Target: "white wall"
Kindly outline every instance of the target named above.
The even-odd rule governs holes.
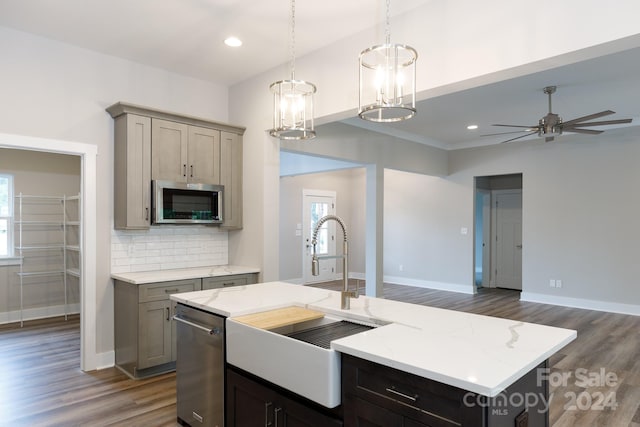
[[[418,50],[418,99],[422,100],[479,85],[555,67],[636,46],[639,42],[637,20],[640,4],[629,0],[617,2],[615,8],[603,8],[601,2],[573,0],[558,2],[549,0],[521,2],[460,0],[430,2],[406,15],[392,18],[392,41],[409,44]],[[261,261],[264,281],[278,279],[279,232],[277,228],[278,220],[279,179],[278,156],[280,142],[268,137],[265,132],[271,125],[272,102],[268,87],[272,82],[288,76],[288,63],[230,87],[229,117],[231,122],[243,124],[248,127],[244,137],[245,185],[244,205],[245,230],[229,237],[230,258],[237,257],[240,263],[251,264]],[[383,25],[378,26],[296,59],[296,76],[317,85],[319,91],[315,97],[316,125],[356,116],[358,93],[357,57],[361,50],[383,40]],[[288,150],[316,153],[329,157],[368,163],[360,158],[370,157],[366,136],[327,141],[320,129],[317,140],[293,146],[287,145]],[[446,176],[446,165],[442,168],[437,152],[425,150],[419,156],[417,147],[411,156],[403,156],[403,150],[394,150],[397,140],[387,139],[392,144],[386,152],[395,163],[407,162],[410,166],[396,169]],[[578,9],[580,19],[563,20],[561,25],[544,13],[531,13],[531,10],[552,11],[553,16],[573,16]],[[321,144],[331,144],[329,149],[319,148]]]
[[[461,223],[471,224],[472,206],[473,176],[521,172],[523,176],[523,299],[564,304],[640,314],[640,290],[638,283],[637,243],[640,239],[640,230],[635,226],[640,213],[640,198],[637,188],[640,177],[637,161],[640,157],[640,130],[610,130],[596,137],[565,135],[553,143],[527,142],[450,152],[450,175],[446,181],[463,188],[455,204],[442,207],[451,215],[455,215]],[[454,268],[464,271],[471,271],[470,246]],[[563,284],[561,289],[549,287],[549,279],[561,279]]]
[[[296,236],[295,232],[297,225],[303,223],[302,214],[302,189],[336,191],[336,214],[343,219],[348,232],[349,248],[349,276],[363,277],[365,255],[364,251],[365,231],[365,171],[361,168],[349,170],[284,177],[280,178],[280,279],[300,283],[303,279],[302,260],[303,236]],[[342,248],[338,243],[336,250],[341,254]],[[338,242],[342,242],[342,237],[337,235]],[[338,262],[339,273],[342,267]]]
[[[0,93],[4,94],[0,109],[0,131],[9,134],[27,135],[93,144],[98,147],[97,166],[97,241],[102,242],[97,249],[96,305],[97,309],[96,338],[96,352],[105,354],[113,350],[113,289],[110,277],[110,242],[113,225],[113,120],[104,109],[119,100],[223,122],[228,121],[228,92],[226,87],[182,76],[16,31],[0,27],[1,52],[0,59]]]
[[[471,188],[448,177],[442,178],[389,170],[385,170],[384,227],[384,276],[386,282],[473,293],[473,271],[473,180],[470,181]],[[461,227],[465,227],[470,231],[465,235],[461,234]]]

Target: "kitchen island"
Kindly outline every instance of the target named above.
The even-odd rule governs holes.
[[[548,397],[548,358],[577,337],[576,331],[522,322],[367,297],[351,299],[351,310],[340,310],[340,292],[278,282],[271,282],[242,287],[182,293],[170,296],[173,301],[227,318],[227,361],[230,369],[266,380],[264,385],[272,384],[301,396],[300,402],[331,409],[335,402],[327,406],[322,400],[297,389],[297,384],[313,378],[314,368],[303,369],[305,361],[283,354],[263,348],[254,349],[260,356],[259,369],[246,364],[235,349],[244,336],[229,331],[242,331],[234,319],[240,316],[293,306],[316,310],[330,316],[378,326],[365,332],[332,341],[331,348],[349,369],[343,369],[340,393],[342,400],[339,410],[327,410],[327,414],[344,419],[345,425],[361,425],[374,421],[385,425],[384,419],[392,419],[398,425],[492,425],[546,426]],[[377,392],[376,384],[365,384],[368,374],[395,382]],[[291,381],[270,373],[283,363],[288,365]],[[242,425],[235,422],[228,396],[227,408],[227,425]],[[445,414],[437,413],[438,407],[449,407],[457,400],[458,409],[449,409]],[[430,405],[441,394],[448,397],[440,404]],[[421,389],[420,393],[408,392],[406,387]],[[385,407],[387,401],[394,403],[398,408]],[[365,415],[380,412],[387,414],[381,418],[376,415]],[[268,340],[270,331],[263,334]],[[237,360],[242,366],[233,365]]]

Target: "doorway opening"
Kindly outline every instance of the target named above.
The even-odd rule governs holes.
[[[318,277],[311,274],[312,242],[312,235],[317,223],[323,216],[335,214],[336,208],[336,193],[333,191],[313,190],[303,189],[303,232],[304,238],[303,257],[303,264],[302,268],[304,284],[332,281],[336,279],[336,258],[329,258],[320,263],[320,269]],[[324,257],[336,257],[336,252],[335,223],[331,221],[324,223],[318,231],[316,238],[317,242],[316,247],[316,255]]]
[[[521,173],[475,177],[474,208],[474,281],[476,288],[489,287],[522,290],[522,206],[523,182]]]
[[[96,214],[97,145],[20,135],[0,134],[0,147],[72,155],[77,155],[81,157],[81,184],[80,197],[82,198],[81,221],[84,254],[81,258],[80,277],[80,338],[81,342],[80,357],[80,369],[84,371],[94,370],[101,366],[107,366],[113,363],[108,354],[100,361],[96,349],[96,331],[97,317],[96,294]]]

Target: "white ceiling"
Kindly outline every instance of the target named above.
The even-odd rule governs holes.
[[[88,49],[228,86],[286,63],[290,58],[289,0],[0,0],[0,25],[50,38]],[[420,101],[416,117],[402,123],[378,125],[356,119],[345,120],[351,124],[448,149],[498,143],[507,137],[480,137],[481,134],[511,130],[491,127],[492,123],[535,125],[547,112],[547,100],[541,88],[551,85],[559,86],[554,98],[554,111],[565,120],[608,109],[618,113],[605,119],[634,118],[634,125],[640,125],[640,49],[636,49]],[[300,56],[383,22],[385,2],[381,0],[306,0],[296,2],[296,56]],[[433,0],[399,0],[391,3],[391,15],[401,14]],[[229,34],[240,37],[245,43],[240,49],[231,49],[222,43]],[[433,67],[427,55],[421,55],[421,66]],[[466,130],[467,124],[476,124],[480,127],[474,131]]]

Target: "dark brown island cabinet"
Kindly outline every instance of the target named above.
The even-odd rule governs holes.
[[[343,425],[339,411],[334,411],[316,406],[311,402],[303,399],[251,375],[232,368],[227,368],[226,399],[226,425],[238,427],[264,426],[281,427],[339,427]]]
[[[272,426],[277,427],[501,427],[548,427],[548,383],[545,375],[539,375],[539,369],[547,369],[546,361],[517,381],[496,397],[491,398],[348,355],[342,354],[342,405],[333,409],[323,407],[234,367],[228,366],[226,392],[226,427]]]
[[[456,426],[473,427],[548,427],[547,405],[548,399],[548,382],[538,369],[547,369],[546,361],[525,375],[497,396],[491,398],[348,355],[342,354],[342,403],[345,427],[452,427]]]

